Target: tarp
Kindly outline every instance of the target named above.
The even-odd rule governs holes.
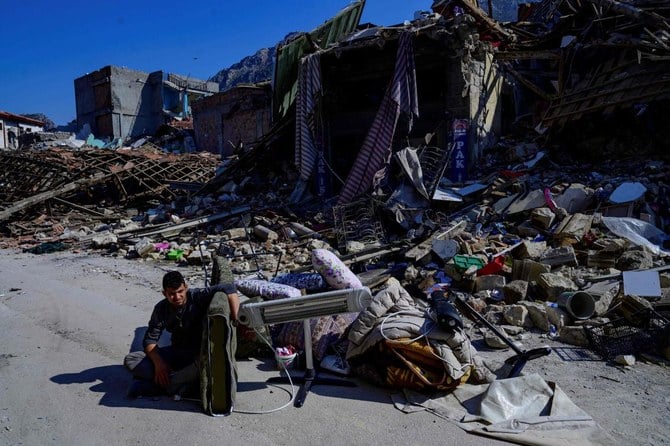
[[[615,440],[596,423],[593,418],[572,402],[556,383],[546,382],[536,373],[527,376],[498,380],[490,384],[478,385],[463,384],[450,393],[430,396],[406,390],[393,396],[395,407],[407,413],[423,410],[427,410],[451,421],[468,432],[524,445],[551,446],[603,446],[615,444]]]
[[[320,49],[324,49],[354,31],[359,23],[365,2],[361,1],[352,4],[343,9],[335,16],[309,33],[305,33],[286,44],[277,47],[277,58],[275,68],[273,94],[273,114],[275,122],[286,115],[296,98],[299,61],[305,55]]]
[[[602,217],[603,224],[613,233],[630,241],[636,245],[643,246],[655,255],[664,256],[670,255],[670,253],[662,248],[663,241],[669,237],[663,231],[644,221],[635,218],[615,217]]]

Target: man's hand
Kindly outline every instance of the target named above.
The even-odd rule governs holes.
[[[154,344],[147,346],[145,350],[148,357],[152,360],[154,367],[155,371],[154,376],[154,381],[160,386],[164,388],[168,387],[170,383],[170,374],[171,370],[167,363],[161,357],[158,352],[157,346]]]
[[[154,362],[155,372],[154,381],[159,385],[164,388],[168,387],[170,383],[170,373],[171,371],[168,365],[161,358],[156,362]]]

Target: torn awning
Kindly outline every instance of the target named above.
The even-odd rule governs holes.
[[[285,45],[279,45],[277,49],[273,91],[273,114],[275,122],[285,116],[295,101],[297,93],[298,66],[302,57],[319,49],[324,49],[355,30],[359,23],[365,2],[360,1],[348,6],[322,25],[309,33],[305,33]]]

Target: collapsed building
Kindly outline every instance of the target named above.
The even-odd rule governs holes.
[[[51,150],[43,153],[1,154],[3,165],[11,165],[0,180],[0,226],[15,245],[41,253],[61,242],[91,247],[128,258],[207,266],[213,254],[227,257],[237,278],[263,281],[241,290],[250,297],[277,298],[276,284],[294,283],[293,294],[312,289],[294,282],[296,276],[313,270],[312,253],[323,248],[333,252],[363,284],[379,292],[401,285],[409,290],[447,290],[458,293],[488,320],[524,341],[523,332],[587,348],[608,360],[632,354],[668,356],[667,338],[670,292],[667,233],[670,223],[670,178],[663,122],[669,88],[667,2],[547,1],[520,7],[520,21],[497,23],[474,1],[434,1],[432,9],[401,25],[382,27],[359,23],[364,2],[353,3],[316,30],[300,34],[278,48],[272,92],[265,86],[245,86],[203,99],[193,105],[196,139],[212,158],[166,154],[151,142],[112,152]],[[326,353],[324,339],[341,341],[349,320],[339,319],[312,331],[320,360]],[[506,348],[495,334],[483,329],[481,335],[488,348]],[[87,218],[100,224],[84,229],[63,227],[75,221],[83,226]],[[284,337],[282,341],[300,346],[299,339]]]
[[[239,85],[225,91],[201,98],[192,104],[194,132],[198,149],[228,157],[245,146],[255,142],[269,131],[271,123],[271,86],[269,82],[256,85]]]

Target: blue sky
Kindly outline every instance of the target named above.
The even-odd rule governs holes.
[[[205,79],[262,48],[275,45],[290,31],[311,31],[349,4],[348,0],[302,0],[276,1],[200,0],[147,2],[139,0],[38,0],[0,1],[0,41],[2,45],[2,57],[0,65],[0,110],[16,113],[44,113],[57,124],[64,124],[75,118],[74,79],[108,65],[117,65],[148,72],[159,70]],[[379,25],[394,25],[412,19],[415,11],[430,9],[433,0],[367,0],[361,22],[369,22]]]

